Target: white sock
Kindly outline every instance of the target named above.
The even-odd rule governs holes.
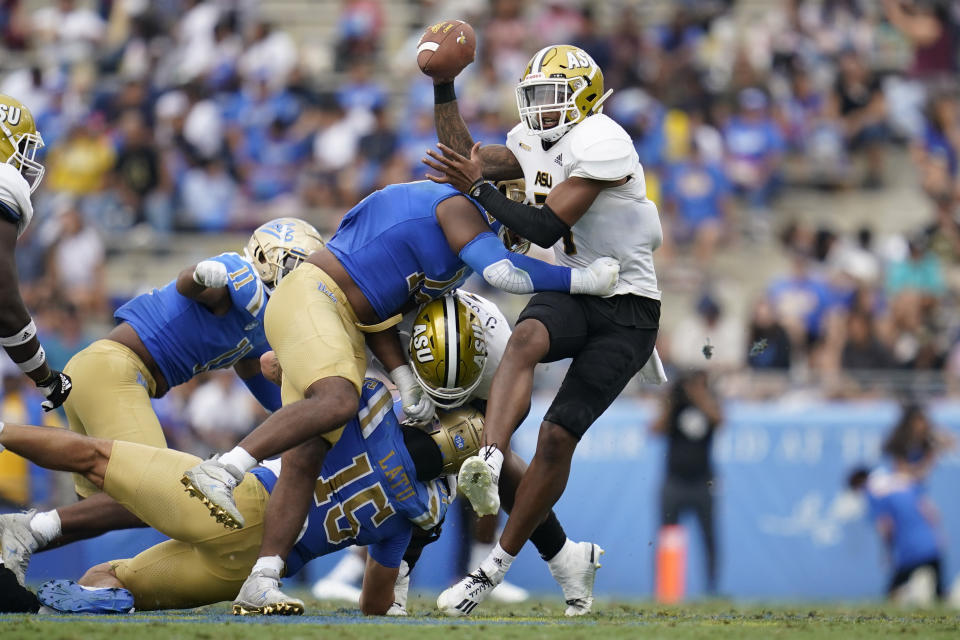
[[[567,538],[563,546],[559,552],[546,562],[552,568],[559,565],[561,559],[575,547],[577,543],[568,538]]]
[[[258,558],[255,564],[251,570],[251,574],[263,570],[275,573],[278,577],[282,572],[284,567],[284,561],[279,557],[281,556],[272,556],[262,557]]]
[[[495,584],[499,584],[503,579],[516,557],[504,551],[498,542],[486,559],[480,564],[480,568]]]
[[[499,477],[504,459],[503,454],[497,446],[492,445],[482,447],[479,451],[478,454],[493,470],[497,477]]]
[[[34,533],[39,543],[38,547],[44,546],[60,536],[62,530],[60,516],[56,510],[52,510],[35,514],[30,522],[30,528]],[[31,552],[37,550],[31,548]]]
[[[344,556],[327,575],[324,579],[336,582],[351,584],[357,583],[362,579],[365,568],[365,563],[358,553],[351,551],[343,555]]]
[[[237,446],[229,452],[220,456],[217,460],[225,465],[231,465],[245,473],[257,466],[257,460],[241,447]]]
[[[3,421],[0,421],[0,433],[1,435],[4,429],[5,425]],[[0,452],[4,452],[5,448],[1,443],[0,446]],[[2,566],[2,562],[0,562],[0,566]]]

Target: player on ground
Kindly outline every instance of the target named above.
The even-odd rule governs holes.
[[[37,328],[22,300],[19,290],[15,254],[16,242],[28,226],[33,216],[33,208],[30,196],[43,179],[44,167],[34,158],[44,144],[31,113],[27,107],[12,97],[0,94],[0,345],[24,373],[33,380],[44,396],[43,409],[49,411],[63,404],[71,390],[72,384],[68,375],[49,367],[42,347],[37,336]]]
[[[392,185],[370,195],[346,214],[333,238],[280,283],[266,308],[265,329],[283,372],[281,392],[284,405],[228,453],[188,470],[181,482],[209,507],[212,515],[229,527],[242,527],[245,521],[234,503],[233,488],[256,462],[283,452],[284,473],[280,477],[266,521],[261,557],[272,572],[280,573],[309,507],[312,484],[326,451],[335,443],[344,425],[358,410],[359,393],[367,363],[364,339],[397,386],[405,412],[415,420],[426,420],[433,412],[433,404],[410,370],[395,327],[402,313],[458,287],[473,269],[492,285],[515,294],[549,290],[579,293],[607,293],[615,287],[619,265],[610,258],[599,259],[585,268],[552,265],[507,251],[479,206],[452,187],[425,181]],[[263,600],[274,593],[260,587],[261,572],[253,572],[235,601],[246,608],[266,610],[281,603]]]
[[[308,254],[324,244],[319,234],[310,224],[294,218],[282,218],[264,224],[253,233],[246,247],[247,260],[235,253],[224,253],[183,270],[178,277],[162,288],[136,297],[118,310],[114,316],[122,322],[103,338],[73,356],[65,369],[78,384],[64,406],[71,430],[83,434],[165,448],[164,433],[149,400],[163,396],[170,389],[207,370],[232,366],[259,402],[270,412],[280,407],[280,389],[261,375],[259,356],[269,349],[263,329],[264,306],[273,287]],[[74,480],[81,502],[47,512],[0,515],[0,536],[3,562],[23,581],[31,553],[56,540],[62,543],[92,537],[113,529],[143,526],[136,517],[103,493],[80,475]]]
[[[226,530],[209,517],[204,506],[187,496],[176,483],[184,471],[200,461],[195,456],[142,444],[87,437],[64,430],[0,423],[0,449],[4,446],[46,468],[77,472],[148,524],[171,538],[129,559],[111,561],[91,568],[77,583],[59,580],[43,585],[38,593],[43,604],[64,612],[117,612],[196,607],[233,598],[255,563],[265,516],[280,470],[280,461],[272,460],[246,474],[236,490],[237,503],[248,524],[242,530]],[[295,574],[307,561],[357,543],[368,545],[369,552],[360,607],[365,614],[383,615],[393,602],[393,587],[401,559],[415,527],[430,528],[443,519],[450,497],[447,483],[439,476],[456,471],[465,456],[477,451],[483,420],[478,412],[466,409],[442,414],[432,433],[399,424],[389,391],[377,380],[368,379],[362,384],[361,411],[347,423],[337,447],[328,455],[313,488],[316,497],[300,537],[287,560],[287,575]],[[304,603],[284,596],[278,609],[255,611],[236,604],[233,613],[302,613]],[[279,572],[264,571],[264,588],[279,590]],[[466,442],[459,450],[450,446],[456,439]],[[6,596],[0,593],[0,610]]]
[[[584,50],[566,44],[544,47],[531,59],[516,90],[521,122],[508,135],[506,145],[476,146],[458,111],[452,81],[435,81],[435,121],[444,156],[430,150],[426,165],[443,173],[433,181],[447,182],[475,198],[497,221],[542,247],[553,246],[557,263],[572,266],[586,264],[600,256],[614,256],[622,265],[617,289],[603,297],[553,292],[535,295],[521,314],[493,383],[482,454],[466,462],[459,476],[460,487],[479,513],[494,513],[499,506],[497,481],[512,432],[529,408],[535,364],[573,357],[566,377],[542,423],[536,453],[518,488],[514,507],[497,546],[479,568],[439,596],[438,607],[449,615],[468,615],[504,577],[517,553],[563,492],[573,453],[582,435],[648,361],[655,370],[659,359],[652,358],[659,321],[660,301],[652,255],[662,242],[662,233],[656,206],[646,198],[643,171],[629,135],[599,109],[605,97],[601,70]],[[510,201],[484,179],[503,180],[525,177],[528,205]],[[581,543],[576,551],[594,563],[601,551],[596,544]]]
[[[458,290],[423,306],[400,326],[400,334],[409,336],[409,355],[416,377],[439,406],[449,408],[467,405],[483,411],[493,377],[511,333],[509,323],[494,303],[474,293]],[[567,601],[587,602],[591,597],[596,565],[575,554],[571,558],[561,552],[568,538],[553,511],[530,537],[560,586]],[[395,589],[395,602],[388,615],[405,615],[410,572],[416,563],[424,546],[436,538],[426,540],[416,535],[404,557]],[[504,510],[509,512],[513,503],[513,495],[527,465],[512,451],[505,460],[500,487]],[[352,574],[360,559],[348,556],[341,564],[347,565],[336,574]],[[345,594],[356,587],[346,584],[333,593]],[[493,593],[494,598],[505,583],[501,583]],[[478,331],[482,331],[483,341],[476,339]]]

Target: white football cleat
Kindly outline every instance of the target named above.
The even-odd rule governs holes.
[[[287,596],[280,589],[279,573],[268,569],[261,569],[250,574],[244,583],[233,605],[233,615],[302,615],[304,611],[304,604],[301,600]]]
[[[500,500],[498,492],[498,477],[484,459],[479,456],[472,456],[464,461],[458,474],[458,487],[461,493],[466,496],[478,515],[490,515],[498,513],[500,509]]]
[[[437,605],[440,611],[447,616],[458,617],[470,615],[477,606],[486,599],[499,583],[502,582],[503,574],[499,576],[500,580],[496,582],[487,576],[479,567],[456,584],[442,592],[438,598]]]
[[[548,562],[551,574],[562,588],[566,605],[565,615],[571,617],[583,615],[590,612],[593,601],[593,592],[596,570],[601,567],[599,557],[605,552],[598,545],[588,542],[575,543],[568,539],[558,554]]]
[[[505,604],[515,604],[527,601],[530,596],[529,592],[523,588],[506,581],[502,581],[491,593],[489,598],[493,601]]]
[[[353,585],[343,582],[327,578],[323,578],[316,581],[312,587],[311,592],[314,598],[321,601],[336,600],[340,600],[349,602],[352,604],[359,605],[361,590]]]
[[[30,523],[37,510],[31,510],[26,512],[0,515],[0,558],[2,558],[2,564],[12,571],[21,586],[25,586],[25,576],[32,553],[41,546],[41,542],[30,527]]]
[[[224,464],[215,459],[206,460],[186,471],[180,480],[190,497],[197,497],[209,510],[212,516],[230,530],[244,527],[245,521],[234,501],[233,490],[243,479],[243,473],[233,466]]]

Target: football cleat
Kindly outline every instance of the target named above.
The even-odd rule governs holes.
[[[492,579],[485,574],[483,570],[478,568],[456,584],[442,592],[438,598],[437,605],[440,611],[447,616],[458,617],[470,615],[478,605],[487,598],[497,585]],[[502,581],[503,573],[499,576]]]
[[[500,500],[498,492],[498,477],[482,457],[478,456],[472,456],[464,461],[458,474],[458,487],[461,493],[466,496],[478,515],[487,515],[499,513],[500,508]]]
[[[83,586],[72,580],[53,580],[45,583],[39,588],[38,595],[39,601],[45,606],[62,613],[117,614],[130,613],[134,611],[134,598],[132,593],[124,588],[95,588]]]
[[[225,465],[214,458],[202,462],[186,471],[180,480],[190,497],[196,497],[207,507],[214,518],[228,529],[238,529],[244,527],[245,521],[234,501],[233,490],[243,478],[243,473],[231,465]]]
[[[279,573],[266,569],[261,569],[250,574],[244,583],[237,597],[234,602],[232,610],[234,615],[302,615],[304,611],[304,604],[301,600],[287,596],[280,589]]]
[[[529,599],[530,595],[528,591],[523,588],[506,581],[503,581],[491,592],[490,597],[491,601],[507,604],[515,604],[523,602]]]
[[[34,593],[20,584],[12,571],[0,563],[0,613],[37,613],[41,606],[39,601]]]
[[[3,564],[14,573],[20,585],[25,585],[25,576],[32,553],[41,546],[41,542],[30,527],[30,522],[37,511],[32,510],[25,512],[0,515],[0,556]]]
[[[594,543],[586,542],[575,543],[568,539],[559,553],[547,563],[551,573],[562,589],[567,607],[564,614],[569,617],[584,615],[590,611],[593,603],[593,592],[596,570],[602,566],[599,561],[600,555],[604,554],[604,550]]]
[[[361,590],[353,585],[341,581],[324,578],[315,582],[311,589],[311,594],[318,600],[324,601],[331,600],[338,600],[347,601],[355,605],[359,604],[360,598]]]

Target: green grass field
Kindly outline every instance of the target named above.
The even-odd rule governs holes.
[[[411,602],[413,616],[403,619],[366,618],[357,611],[308,601],[308,616],[285,618],[234,618],[226,605],[173,613],[147,613],[108,617],[0,615],[0,637],[4,640],[93,640],[112,638],[207,640],[226,638],[233,640],[287,640],[314,638],[401,640],[533,639],[548,638],[597,640],[668,637],[672,639],[770,638],[847,639],[886,637],[960,638],[960,612],[944,609],[918,611],[882,606],[753,606],[714,602],[675,607],[636,603],[598,602],[592,615],[574,620],[563,618],[560,603],[550,601],[506,606],[485,606],[484,614],[466,619],[441,618],[428,609],[430,602],[426,596]]]

